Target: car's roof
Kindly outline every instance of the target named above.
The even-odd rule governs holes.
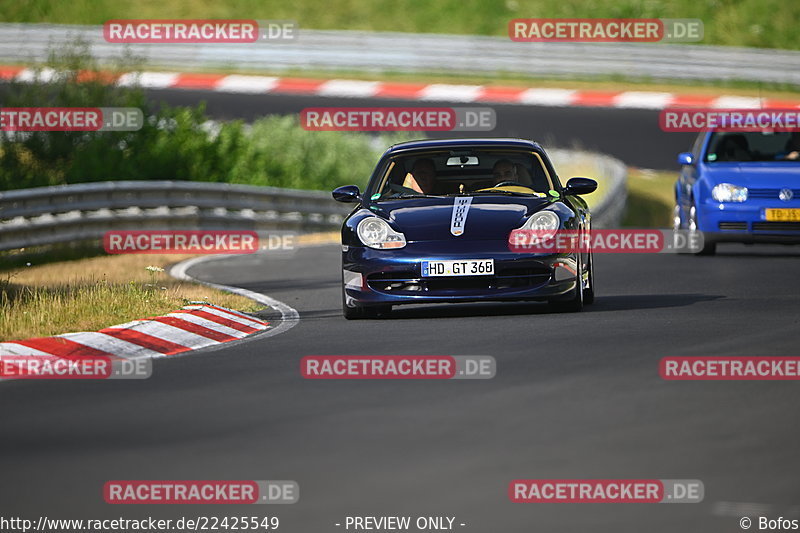
[[[394,153],[406,151],[412,151],[428,149],[449,149],[484,147],[489,148],[510,148],[532,150],[543,152],[543,150],[539,144],[533,141],[519,138],[453,138],[449,139],[431,139],[410,141],[396,144],[390,147],[386,153]]]

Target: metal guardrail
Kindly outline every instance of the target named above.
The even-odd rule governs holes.
[[[595,179],[599,182],[598,191],[586,198],[590,206],[592,214],[592,227],[596,229],[620,227],[625,212],[627,197],[627,167],[623,162],[608,155],[591,152],[550,148],[547,152],[554,166],[557,171],[576,159],[591,162],[592,169],[586,169],[587,177]],[[565,183],[570,176],[560,175],[560,182]]]
[[[595,154],[595,160],[599,170],[597,176],[602,180],[600,193],[604,196],[592,207],[592,227],[596,229],[607,228],[620,228],[627,204],[627,167],[622,161],[606,155]]]
[[[345,31],[299,30],[297,40],[247,44],[151,44],[125,45],[106,43],[100,26],[27,24],[0,24],[0,62],[29,62],[46,60],[49,47],[58,47],[78,37],[89,43],[93,54],[102,61],[109,62],[120,57],[127,48],[150,66],[183,69],[220,69],[275,70],[290,69],[391,71],[400,72],[444,72],[464,75],[506,73],[554,77],[617,76],[663,79],[715,80],[744,80],[779,83],[800,84],[800,52],[795,51],[702,45],[687,45],[648,43],[526,43],[498,37]]]
[[[44,187],[0,192],[0,251],[102,238],[108,230],[214,230],[227,229],[263,231],[310,231],[337,230],[352,206],[335,202],[329,192],[185,181],[115,181]],[[625,207],[627,169],[620,161],[604,155],[592,154],[599,166],[604,195],[593,208],[593,223],[595,227],[613,227],[619,224]],[[559,160],[566,161],[572,152],[564,150],[549,150],[557,168]]]
[[[284,189],[268,187],[182,181],[116,181],[78,184],[7,191],[0,193],[0,250],[5,250],[102,238],[108,230],[214,230],[227,229],[248,230],[315,231],[337,229],[351,207],[335,202],[327,192]]]

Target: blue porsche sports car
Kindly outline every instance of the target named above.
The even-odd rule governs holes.
[[[587,178],[573,178],[563,186],[545,152],[537,143],[519,139],[453,139],[406,142],[390,147],[380,159],[363,194],[354,184],[333,190],[335,200],[357,204],[342,227],[343,314],[348,319],[371,317],[387,313],[393,305],[444,302],[523,300],[546,300],[557,310],[578,311],[594,298],[593,263],[591,253],[583,249],[573,253],[528,253],[509,246],[509,234],[516,229],[555,231],[560,229],[589,230],[590,214],[586,203],[578,195],[594,192],[597,182]]]
[[[703,132],[698,136],[692,151],[679,154],[678,161],[683,167],[675,189],[676,202],[673,218],[674,229],[702,230],[705,244],[699,254],[714,254],[718,242],[760,243],[764,242],[800,243],[800,133],[778,132]]]

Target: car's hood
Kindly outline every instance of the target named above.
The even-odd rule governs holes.
[[[706,166],[706,177],[715,184],[720,183],[731,183],[752,188],[763,188],[800,187],[800,162],[780,162],[728,163],[715,163]]]
[[[551,203],[547,199],[518,197],[494,196],[476,196],[472,197],[424,198],[382,202],[378,213],[387,218],[396,228],[404,233],[408,241],[444,240],[454,239],[481,240],[505,239],[510,231],[521,226],[529,215]],[[455,209],[460,209],[459,214],[465,215],[462,225],[454,224],[453,217]],[[456,206],[457,199],[462,204],[470,202],[465,210],[463,205]],[[463,230],[458,236],[454,234]]]

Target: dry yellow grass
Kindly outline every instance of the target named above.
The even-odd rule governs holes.
[[[178,309],[190,301],[207,301],[224,307],[245,311],[253,311],[263,308],[249,299],[209,288],[202,285],[174,280],[165,272],[147,272],[146,266],[155,266],[166,269],[172,264],[193,256],[185,255],[118,255],[105,256],[20,268],[10,271],[0,272],[0,341],[53,335],[77,331],[91,331],[136,319],[163,314]]]
[[[298,236],[296,241],[299,246],[317,245],[324,244],[331,244],[340,243],[341,239],[341,232],[337,231],[331,232],[322,232],[302,235]]]

